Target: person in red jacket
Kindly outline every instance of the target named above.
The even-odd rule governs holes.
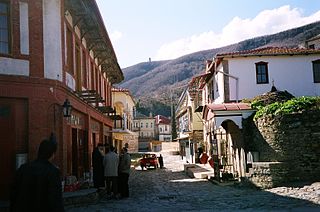
[[[57,143],[53,134],[49,140],[45,139],[41,143],[38,150],[38,155],[37,159],[29,163],[24,164],[17,170],[12,192],[10,203],[10,211],[36,211],[59,212],[64,210],[62,195],[62,189],[60,171],[55,165],[50,162],[54,155],[57,149]]]

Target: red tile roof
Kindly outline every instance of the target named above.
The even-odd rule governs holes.
[[[268,56],[287,55],[301,55],[316,54],[320,54],[320,50],[318,49],[295,48],[281,47],[264,47],[266,48],[262,48],[247,50],[234,52],[228,53],[217,54],[215,58],[228,57],[236,57],[255,56]]]
[[[228,111],[245,110],[250,110],[251,108],[251,107],[249,103],[223,103],[219,104],[208,104],[208,108],[214,111]]]

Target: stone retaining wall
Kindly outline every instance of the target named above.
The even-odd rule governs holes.
[[[288,180],[288,173],[289,171],[285,163],[279,162],[254,162],[251,169],[250,170],[248,175],[248,179],[256,186],[262,188],[270,188],[280,186],[285,182]]]
[[[259,152],[259,161],[270,163],[254,164],[248,178],[255,184],[261,184],[262,180],[267,187],[281,184],[280,181],[309,181],[320,180],[320,111],[308,111],[303,113],[299,113],[281,116],[274,116],[270,115],[262,117],[254,122],[244,121],[245,128],[244,133],[246,141],[247,151]],[[284,162],[278,164],[269,162]]]

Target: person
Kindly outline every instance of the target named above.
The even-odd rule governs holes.
[[[163,167],[164,163],[163,162],[163,158],[161,154],[160,153],[159,159],[159,163],[161,170]]]
[[[102,188],[100,187],[105,187],[104,172],[103,159],[104,161],[103,148],[104,148],[102,143],[98,143],[97,147],[93,150],[92,155],[92,159],[93,175],[93,179],[94,187],[98,189],[99,190]]]
[[[52,160],[57,149],[57,143],[53,135],[49,140],[45,139],[40,144],[38,151],[37,159],[31,162],[24,164],[17,170],[13,186],[10,202],[10,211],[38,211],[59,212],[64,210],[62,195],[62,188],[60,170],[55,165],[50,162]]]
[[[106,147],[107,152],[105,156],[104,157],[103,166],[104,164],[104,173],[106,181],[106,185],[107,195],[111,195],[109,196],[113,198],[118,198],[118,171],[119,159],[118,155],[114,152],[115,150],[116,149],[112,146],[109,147]]]
[[[129,186],[128,182],[130,173],[131,162],[131,158],[126,147],[125,147],[121,149],[121,153],[119,165],[119,191],[122,198],[126,198],[129,197]]]

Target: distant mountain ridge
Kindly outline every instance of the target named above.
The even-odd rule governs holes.
[[[320,34],[320,21],[316,22],[299,27],[274,34],[262,36],[242,41],[238,43],[219,48],[206,50],[193,53],[171,60],[145,62],[134,65],[123,69],[124,76],[125,80],[120,84],[115,86],[129,89],[137,101],[139,99],[142,105],[154,114],[159,114],[167,116],[170,116],[170,109],[171,97],[176,102],[181,93],[193,76],[203,73],[205,69],[205,60],[211,60],[218,53],[224,53],[259,48],[270,46],[276,46],[299,47],[305,43],[305,41],[319,34]],[[166,110],[161,112],[157,111],[156,106],[159,103],[168,106]]]

